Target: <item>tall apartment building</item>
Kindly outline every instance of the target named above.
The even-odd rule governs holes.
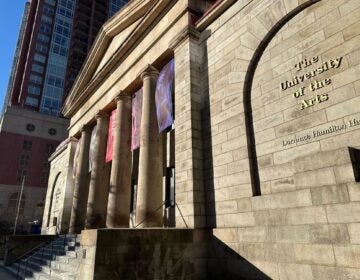
[[[13,61],[0,127],[0,220],[14,220],[16,204],[19,199],[19,192],[23,179],[25,187],[21,205],[21,219],[24,224],[41,218],[49,171],[48,157],[54,151],[56,146],[65,138],[68,121],[61,117],[61,110],[64,98],[70,89],[95,38],[103,23],[128,1],[115,0],[28,0],[26,4]]]

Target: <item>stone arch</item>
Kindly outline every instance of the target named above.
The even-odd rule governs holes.
[[[50,223],[51,214],[53,199],[55,188],[59,178],[61,174],[61,172],[58,172],[58,173],[55,178],[52,188],[50,198],[48,212],[47,222],[46,226],[49,227]]]
[[[322,0],[308,0],[291,11],[278,21],[270,30],[260,43],[253,55],[251,59],[246,73],[243,91],[244,117],[247,140],[247,149],[249,162],[251,181],[253,196],[261,195],[260,180],[257,157],[255,137],[253,122],[253,114],[251,100],[252,87],[256,69],[259,62],[265,50],[271,41],[284,25],[302,11],[316,3],[320,2]]]

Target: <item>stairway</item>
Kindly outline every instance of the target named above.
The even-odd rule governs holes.
[[[80,262],[78,258],[80,247],[80,235],[60,235],[57,239],[29,253],[21,259],[9,266],[3,267],[16,276],[18,279],[35,280],[43,280],[47,279],[58,280],[69,280],[76,279],[76,275]]]

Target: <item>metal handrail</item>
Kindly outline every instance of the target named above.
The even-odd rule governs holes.
[[[138,224],[133,228],[136,228],[143,223],[149,218],[153,216],[161,207],[165,205],[166,202],[164,201],[157,209],[151,212],[151,215],[148,216]],[[175,201],[175,206],[177,207],[179,212],[186,227],[187,228],[189,228],[181,211],[180,208],[176,202]]]
[[[189,228],[184,218],[184,216],[183,216],[181,211],[177,203],[175,201],[175,206],[177,207],[182,218],[186,226],[186,228]]]
[[[18,264],[17,274],[16,275],[16,279],[18,279],[19,271],[20,270],[21,260]]]
[[[48,242],[47,240],[46,242],[44,242],[33,248],[23,254],[15,259],[14,262],[15,262],[22,259],[23,257],[29,254],[29,253],[38,249]],[[21,244],[23,244],[22,242]]]
[[[26,274],[26,273],[28,262],[29,257],[27,257],[25,262],[25,266],[23,272],[23,277],[25,280]]]
[[[151,215],[148,216],[144,219],[138,224],[133,228],[136,228],[143,223],[149,218],[153,216],[165,203],[164,201],[157,209],[151,212]]]

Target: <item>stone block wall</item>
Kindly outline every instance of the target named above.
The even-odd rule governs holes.
[[[197,26],[201,29],[200,43],[206,51],[207,73],[204,81],[209,90],[209,102],[202,119],[203,127],[209,127],[205,134],[207,141],[204,151],[204,175],[207,206],[207,225],[214,228],[214,235],[240,256],[252,264],[267,276],[259,277],[250,274],[247,278],[297,279],[356,279],[360,273],[360,244],[357,237],[359,225],[359,195],[360,185],[356,176],[360,166],[350,157],[349,148],[360,148],[359,69],[359,20],[360,4],[356,1],[323,1],[283,0],[243,1],[236,2],[209,25],[199,22]],[[253,131],[256,155],[249,153],[249,131]],[[259,193],[254,192],[252,175],[255,171],[259,175]],[[227,264],[230,270],[241,266],[241,259]],[[293,81],[297,75],[299,80],[285,89],[283,83]],[[251,163],[252,155],[256,160],[256,169]],[[246,100],[250,93],[250,108]],[[247,121],[251,112],[251,127]]]
[[[47,234],[66,233],[68,229],[69,225],[72,206],[74,182],[73,175],[73,163],[77,141],[75,138],[69,138],[62,143],[51,157],[50,160],[51,162],[50,173],[43,217],[42,234]],[[54,217],[57,220],[55,225]]]
[[[184,229],[100,229],[82,231],[81,240],[82,251],[79,257],[81,263],[77,279],[170,279],[206,279],[206,261],[207,251],[206,243],[208,239],[207,231]]]
[[[191,279],[195,280],[208,279],[212,280],[223,279],[271,279],[267,275],[250,262],[242,257],[222,240],[224,236],[220,238],[216,237],[211,230],[195,229],[102,229],[82,231],[81,240],[81,249],[76,256],[80,265],[76,279],[95,279],[160,280],[164,279],[169,280]]]

